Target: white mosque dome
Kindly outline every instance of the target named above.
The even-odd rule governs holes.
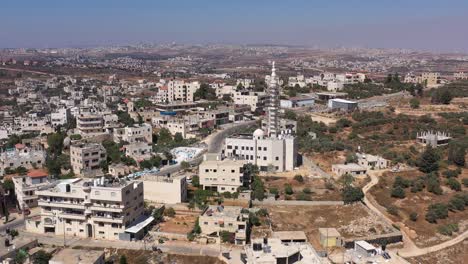
[[[253,133],[253,137],[257,138],[262,137],[264,137],[264,131],[261,129],[256,129]]]

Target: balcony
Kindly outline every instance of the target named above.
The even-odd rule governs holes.
[[[80,220],[84,220],[82,221],[86,220],[86,216],[83,214],[66,213],[62,213],[58,216],[61,218],[65,219]]]
[[[94,222],[98,222],[115,223],[123,223],[124,218],[123,216],[119,217],[103,216],[99,216],[93,215],[92,217],[91,215],[91,220],[93,220]]]
[[[82,203],[80,204],[76,203],[58,202],[52,202],[41,200],[38,201],[38,206],[43,207],[63,208],[77,209],[81,209],[84,210],[85,208],[84,204]]]
[[[124,207],[125,206],[102,206],[94,205],[89,208],[93,211],[109,212],[113,212],[120,213],[123,211]]]

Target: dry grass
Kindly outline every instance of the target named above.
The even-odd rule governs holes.
[[[460,264],[468,262],[468,241],[464,241],[453,246],[436,252],[431,253],[418,257],[406,259],[411,263],[418,264],[422,263],[441,264]]]

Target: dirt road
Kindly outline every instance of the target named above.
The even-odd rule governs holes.
[[[415,243],[411,239],[404,229],[401,230],[403,237],[403,248],[396,250],[397,254],[402,257],[406,258],[419,256],[441,250],[454,245],[468,238],[468,230],[453,239],[444,242],[440,244],[428,247],[422,248],[417,247]],[[400,226],[401,223],[397,222],[394,222],[383,213],[369,200],[369,196],[367,193],[371,188],[377,184],[379,180],[379,176],[381,176],[384,171],[372,171],[369,173],[371,180],[367,185],[363,187],[363,191],[365,195],[364,199],[364,203],[373,211],[384,219],[392,224]]]

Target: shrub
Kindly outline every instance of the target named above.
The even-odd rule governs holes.
[[[328,190],[334,190],[335,188],[332,182],[328,181],[326,181],[325,184],[325,188]],[[468,183],[468,178],[467,180],[467,185]]]
[[[398,216],[398,208],[395,206],[391,205],[387,207],[387,212],[392,215]]]
[[[360,201],[364,198],[364,194],[361,188],[357,187],[347,186],[343,188],[342,193],[342,198],[344,202],[348,204]]]
[[[420,179],[416,180],[412,182],[411,192],[416,193],[422,191],[424,189],[425,185],[424,181]]]
[[[453,211],[455,210],[459,210],[460,211],[464,210],[465,206],[465,201],[463,197],[461,196],[455,195],[457,196],[452,197],[449,202],[448,205],[449,209]]]
[[[453,190],[457,191],[461,191],[461,184],[454,178],[449,178],[446,183],[447,183],[448,186]]]
[[[453,223],[451,224],[443,225],[438,227],[438,232],[442,234],[447,236],[451,236],[454,232],[458,232],[459,230],[459,228],[457,224]]]
[[[311,194],[312,193],[311,189],[306,187],[306,188],[303,189],[303,193],[307,194]]]
[[[261,224],[260,220],[257,215],[253,213],[249,213],[249,221],[252,225],[256,226],[260,226]]]
[[[287,184],[286,183],[285,188],[284,190],[287,195],[292,195],[294,193],[292,188],[291,185]]]
[[[443,172],[443,175],[447,178],[453,178],[458,177],[459,174],[457,170],[447,170]]]
[[[413,97],[410,101],[410,107],[414,109],[415,109],[419,108],[420,104],[420,101],[418,99],[414,98]]]
[[[294,180],[296,180],[298,182],[303,183],[304,181],[304,179],[302,175],[297,174],[297,175],[294,176]]]
[[[230,243],[232,242],[232,238],[233,236],[230,232],[226,231],[221,231],[220,234],[221,241],[225,243],[226,242],[230,242]]]
[[[393,197],[402,199],[405,198],[405,191],[401,186],[397,186],[392,189],[391,196]]]
[[[164,215],[172,218],[173,217],[177,214],[176,213],[174,209],[175,208],[170,207],[164,210]]]
[[[411,185],[411,181],[408,180],[403,178],[404,177],[399,176],[398,175],[395,179],[393,186],[396,187],[407,188]]]
[[[414,222],[417,221],[418,217],[418,214],[416,212],[412,212],[411,214],[410,212],[409,218],[410,216],[410,220]]]
[[[264,208],[262,208],[258,210],[256,214],[261,217],[269,216],[268,215],[268,210]]]
[[[468,187],[468,178],[464,178],[462,181],[463,185],[466,187]]]
[[[275,195],[275,197],[278,197],[279,195],[279,190],[277,188],[273,187],[269,189],[269,193]]]
[[[438,219],[444,219],[448,217],[448,206],[444,204],[440,203],[434,203],[436,204],[432,204],[428,207],[428,211],[426,214],[425,218],[428,222],[432,223],[436,223]]]

